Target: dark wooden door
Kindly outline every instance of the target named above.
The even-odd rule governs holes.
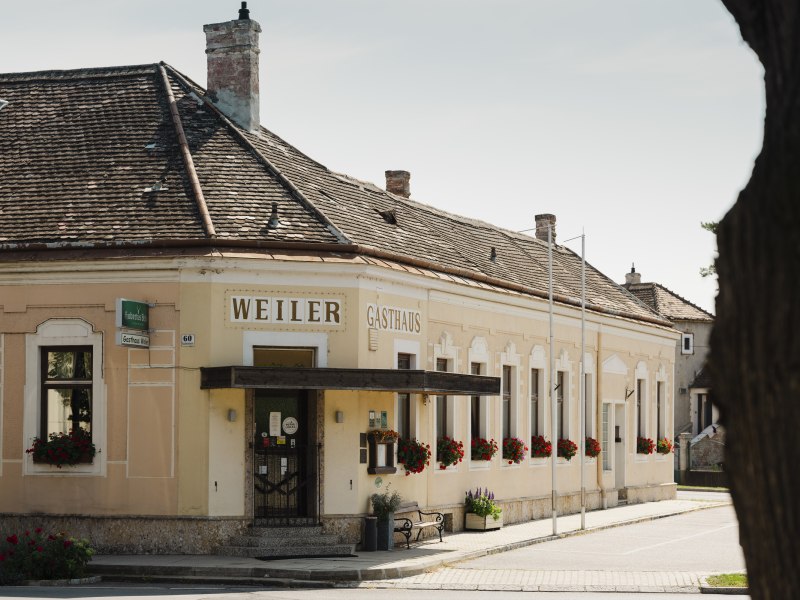
[[[303,524],[308,520],[314,520],[316,489],[316,447],[309,443],[308,394],[303,390],[258,390],[255,394],[254,409],[255,413],[254,452],[254,513],[257,526]]]

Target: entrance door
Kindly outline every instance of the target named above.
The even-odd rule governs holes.
[[[303,390],[256,390],[254,400],[254,509],[255,524],[259,526],[280,525],[313,524],[316,520],[316,474],[317,470],[316,447],[312,442],[308,416],[308,393]]]

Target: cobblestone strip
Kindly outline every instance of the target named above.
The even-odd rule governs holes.
[[[442,569],[438,571],[396,580],[384,580],[360,583],[358,587],[432,590],[436,589],[494,591],[599,591],[622,592],[699,592],[702,578],[706,576],[706,572],[638,572],[616,571],[563,571]]]

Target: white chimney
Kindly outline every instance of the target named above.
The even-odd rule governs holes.
[[[259,103],[258,40],[261,28],[258,23],[250,19],[246,1],[242,3],[238,19],[222,23],[204,25],[207,45],[207,93],[217,107],[228,117],[237,124],[250,132],[257,133],[260,126]]]
[[[630,273],[626,273],[625,280],[626,278],[625,285],[640,284],[641,282],[641,273],[636,272],[634,264],[632,265]]]

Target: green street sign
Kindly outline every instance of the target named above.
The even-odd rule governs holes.
[[[149,328],[149,304],[145,302],[119,298],[116,307],[116,326],[118,327],[142,331],[147,331]]]

